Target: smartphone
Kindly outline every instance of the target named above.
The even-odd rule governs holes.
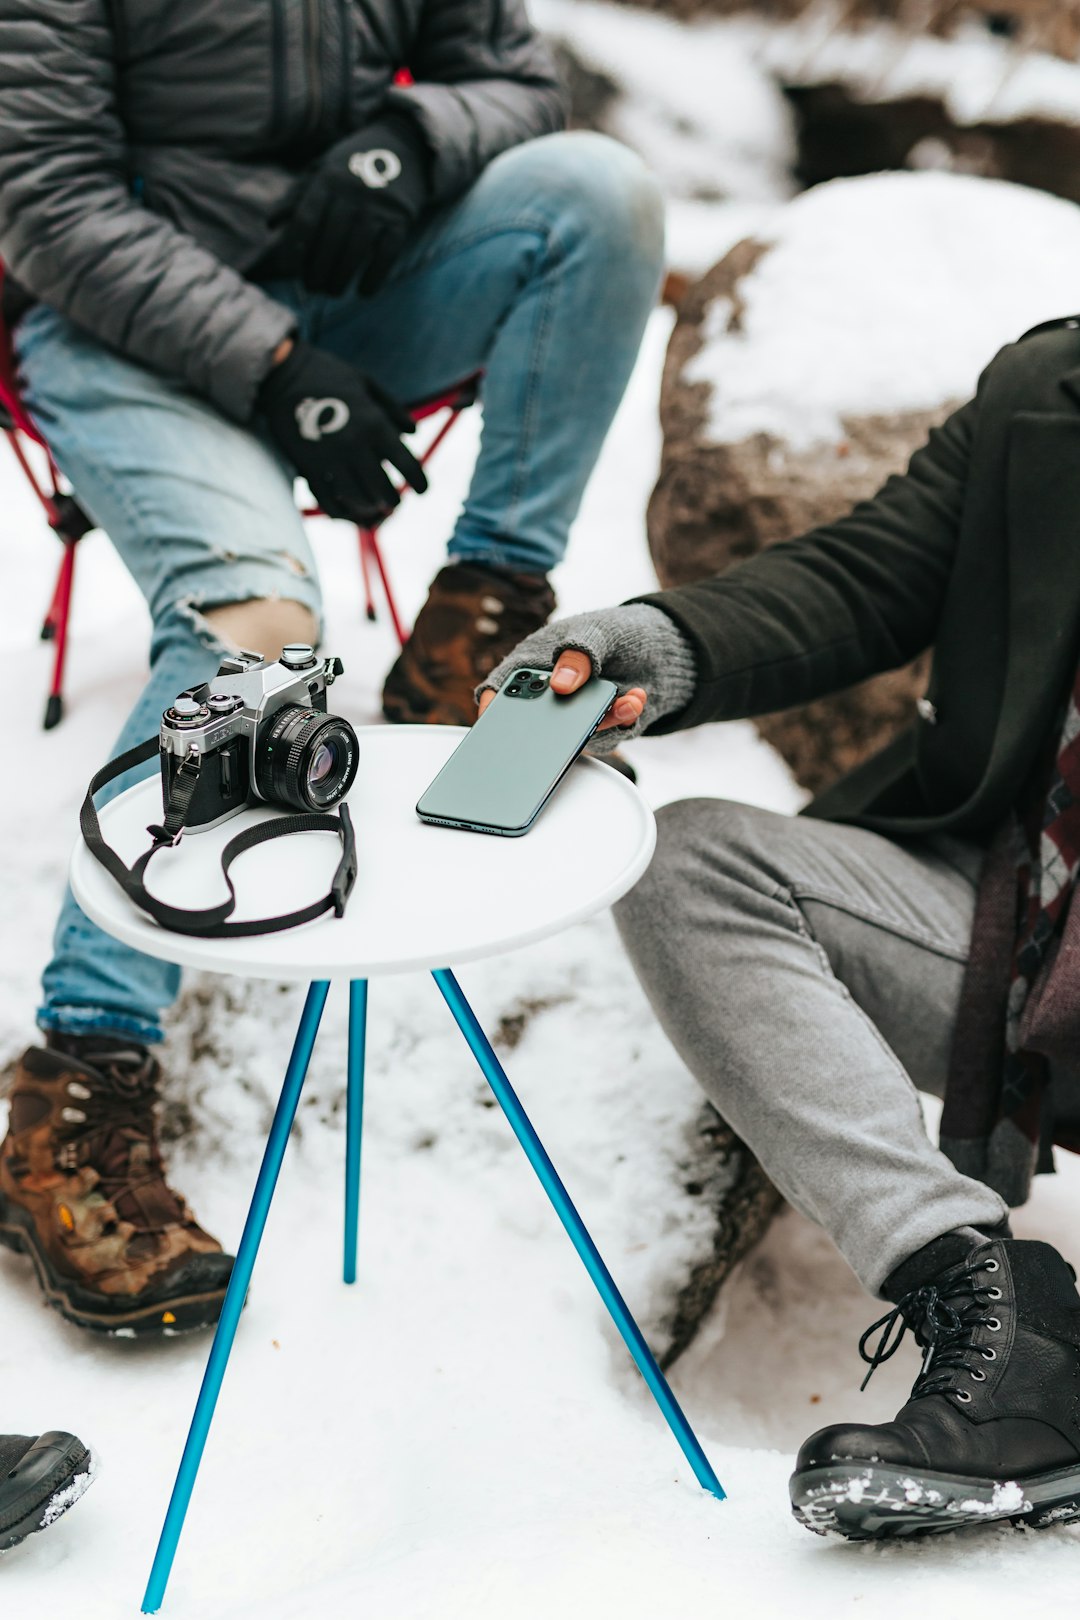
[[[616,683],[594,677],[571,695],[558,695],[550,689],[551,670],[519,667],[505,683],[419,800],[416,813],[426,822],[503,836],[519,836],[527,832],[575,759],[585,747],[618,693]]]

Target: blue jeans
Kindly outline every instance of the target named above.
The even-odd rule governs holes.
[[[659,191],[637,157],[615,142],[593,134],[562,134],[530,142],[495,159],[469,192],[422,227],[376,298],[314,296],[292,281],[268,289],[296,312],[301,337],[351,360],[401,400],[422,400],[483,369],[483,440],[467,500],[449,545],[449,555],[543,574],[561,559],[584,489],[631,371],[659,282],[663,236]],[[292,472],[257,431],[237,426],[175,381],[123,359],[43,305],[27,313],[14,335],[27,405],[88,513],[108,534],[146,598],[153,620],[149,680],[113,749],[115,754],[156,732],[162,711],[179,691],[214,676],[223,646],[199,610],[265,598],[297,601],[319,614],[320,598],[314,563],[294,501]],[[93,926],[67,893],[59,919],[37,1022],[44,1030],[122,1032],[148,1043],[162,1039],[161,1014],[177,995],[180,970],[123,947]]]

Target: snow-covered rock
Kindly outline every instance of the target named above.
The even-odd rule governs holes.
[[[970,0],[960,5],[941,0],[863,0],[841,7],[828,0],[789,0],[789,23],[769,27],[759,60],[776,75],[792,103],[798,129],[798,179],[807,186],[839,176],[890,168],[940,169],[1012,180],[1080,201],[1080,9],[1075,0],[1053,5],[1043,0],[1017,0],[1005,7],[996,0]]]
[[[704,577],[767,545],[836,517],[902,467],[930,428],[973,391],[978,374],[998,348],[1038,322],[1080,308],[1080,214],[1074,206],[1026,188],[955,175],[894,174],[829,183],[776,210],[752,239],[738,244],[692,289],[672,336],[662,389],[663,460],[649,515],[650,543],[658,574],[666,585]],[[835,700],[763,724],[763,733],[781,749],[804,786],[815,790],[882,744],[908,719],[925,673],[918,669],[888,676]]]
[[[1007,6],[993,0],[664,0],[614,6],[603,0],[535,0],[534,13],[556,44],[571,90],[574,121],[615,134],[643,153],[672,196],[760,201],[835,178],[893,169],[940,170],[1006,179],[1080,201],[1080,0],[1014,0]]]
[[[890,168],[935,168],[1014,180],[1080,201],[1080,4],[1075,0],[959,0],[672,0],[643,0],[648,7],[699,29],[735,30],[756,74],[766,70],[784,92],[796,117],[797,178],[803,185]],[[698,33],[692,45],[707,51],[706,40]]]

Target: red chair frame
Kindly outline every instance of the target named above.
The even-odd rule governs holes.
[[[43,508],[48,523],[63,545],[63,553],[52,597],[41,628],[41,638],[56,644],[43,724],[48,730],[58,725],[63,713],[63,681],[67,650],[70,613],[74,581],[77,543],[93,526],[72,495],[61,490],[59,473],[46,443],[27,414],[18,393],[12,349],[6,328],[0,319],[0,425],[23,472]],[[40,477],[27,451],[27,442],[38,445],[44,454],[47,478]],[[0,299],[3,293],[4,267],[0,261]]]
[[[41,638],[56,644],[43,724],[46,730],[54,728],[63,716],[63,688],[78,541],[95,526],[72,495],[61,488],[60,475],[47,444],[29,416],[19,394],[10,337],[0,319],[0,427],[44,511],[46,519],[62,543],[63,553],[52,597],[42,625]],[[377,535],[388,513],[375,525],[357,525],[359,553],[366,617],[373,622],[377,617],[373,592],[373,571],[377,574],[393,629],[400,646],[407,638]],[[477,401],[482,374],[478,372],[451,388],[409,408],[416,423],[446,413],[435,434],[418,459],[426,466],[463,411]],[[40,477],[27,446],[36,445],[44,455],[47,478]],[[301,507],[302,518],[324,516],[317,504]],[[4,268],[0,261],[0,295],[2,299]],[[399,495],[408,487],[400,485]]]

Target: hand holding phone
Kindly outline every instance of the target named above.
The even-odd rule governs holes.
[[[523,667],[511,675],[416,804],[417,814],[427,822],[504,836],[519,836],[528,831],[557,786],[601,722],[619,690],[614,682],[592,677],[570,695],[561,696],[551,689],[551,670]]]

